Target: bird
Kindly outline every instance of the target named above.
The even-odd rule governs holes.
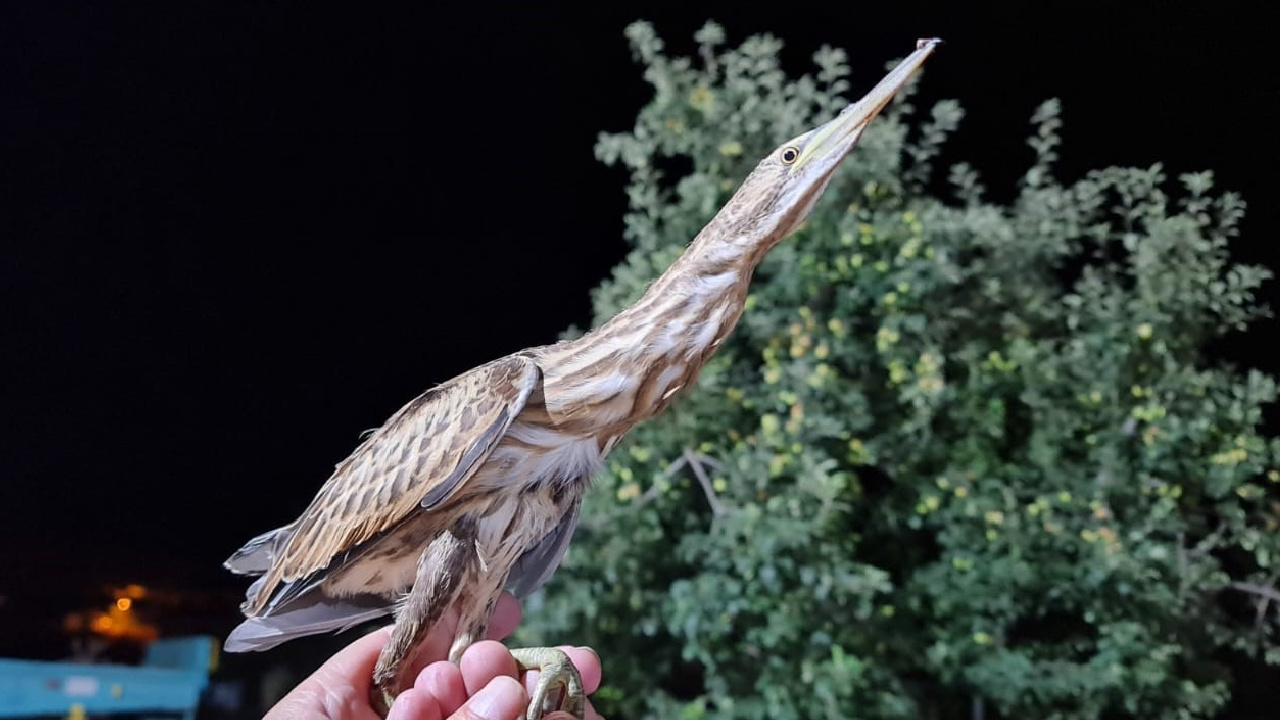
[[[658,416],[692,383],[742,316],[753,272],[767,252],[798,229],[869,124],[939,46],[941,39],[924,39],[865,96],[844,108],[838,116],[792,139],[766,155],[675,262],[631,305],[586,335],[512,353],[432,387],[398,410],[341,462],[295,521],[253,538],[224,563],[234,573],[256,576],[241,607],[246,619],[226,637],[227,652],[262,650],[301,636],[342,630],[392,614],[391,637],[377,659],[370,688],[370,703],[384,718],[396,696],[414,683],[410,674],[416,649],[450,610],[458,619],[448,657],[455,664],[469,645],[485,637],[489,619],[504,590],[523,598],[546,584],[560,564],[579,520],[584,494],[608,453],[637,423]],[[586,702],[580,677],[566,655],[555,648],[517,648],[510,651],[522,670],[541,670],[526,715],[531,720],[557,708],[582,719]]]

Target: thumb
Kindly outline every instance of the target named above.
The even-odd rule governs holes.
[[[352,643],[332,656],[322,664],[307,681],[319,683],[324,688],[352,686],[364,691],[368,690],[370,679],[380,651],[389,639],[390,627],[385,627],[373,631]]]

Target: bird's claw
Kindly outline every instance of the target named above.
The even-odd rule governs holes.
[[[377,717],[385,719],[388,715],[396,696],[382,687],[376,682],[370,689],[369,697],[371,705]]]
[[[556,648],[536,647],[512,649],[510,651],[521,672],[537,670],[539,675],[526,715],[526,720],[540,720],[544,715],[557,710],[568,713],[578,720],[585,718],[586,698],[580,674],[566,653]]]

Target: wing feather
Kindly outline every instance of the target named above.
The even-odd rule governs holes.
[[[293,583],[327,569],[334,559],[395,526],[418,508],[431,509],[448,500],[483,463],[540,383],[540,371],[532,359],[521,355],[512,355],[469,371],[420,395],[393,415],[382,427],[372,433],[334,472],[292,527],[288,541],[280,547],[255,596],[249,597],[245,610],[252,617],[268,606],[280,583]]]
[[[582,502],[581,497],[576,497],[558,525],[533,547],[518,558],[508,575],[506,589],[514,594],[518,599],[523,599],[539,589],[551,579],[562,561],[578,524]]]

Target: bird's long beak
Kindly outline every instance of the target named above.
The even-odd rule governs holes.
[[[917,49],[896,66],[862,99],[846,107],[837,118],[818,128],[811,140],[804,147],[794,166],[795,171],[816,159],[825,158],[844,158],[869,124],[907,82],[942,41],[938,38],[917,40]]]

